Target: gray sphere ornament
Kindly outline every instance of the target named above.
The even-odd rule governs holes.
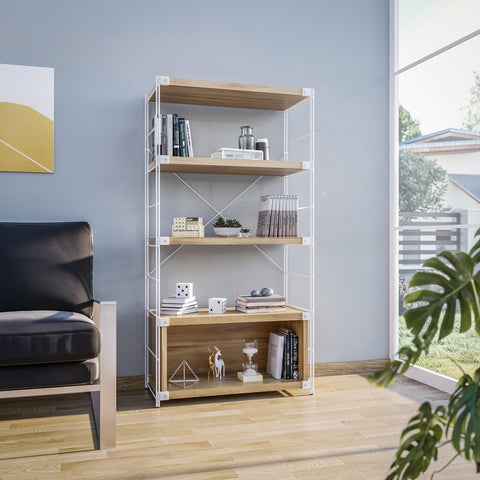
[[[258,297],[262,296],[261,292],[258,290],[252,290],[250,295],[254,297]]]
[[[273,289],[269,288],[262,288],[260,292],[261,296],[269,296],[273,295],[274,292]]]

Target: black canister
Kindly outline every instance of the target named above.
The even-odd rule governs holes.
[[[269,160],[269,154],[268,139],[266,138],[258,138],[255,145],[255,149],[263,151],[263,159],[265,160]]]

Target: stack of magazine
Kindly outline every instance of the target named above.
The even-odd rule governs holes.
[[[178,114],[164,114],[157,116],[156,114],[152,119],[152,124],[153,134],[151,147],[154,155],[182,156],[183,157],[193,157],[193,147],[189,120],[178,116]]]
[[[243,313],[272,313],[285,311],[285,297],[275,294],[270,296],[259,296],[238,295],[236,301],[236,309]]]
[[[163,299],[162,300],[160,311],[161,314],[173,316],[183,315],[185,314],[194,313],[198,311],[198,307],[197,302],[195,296],[185,298],[181,298],[173,296],[171,296]]]
[[[259,237],[298,237],[298,195],[266,195],[261,197],[258,218],[256,235]]]

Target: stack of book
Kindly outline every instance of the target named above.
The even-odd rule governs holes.
[[[161,314],[169,315],[171,316],[176,315],[176,316],[185,314],[194,313],[198,311],[198,307],[195,296],[185,298],[181,298],[173,296],[172,296],[162,299],[160,311]]]
[[[275,332],[270,332],[269,337],[269,343],[267,359],[267,364],[266,373],[277,379],[299,379],[299,352],[298,337],[293,330],[285,328],[281,328]]]
[[[152,139],[153,143],[152,147],[154,155],[183,156],[181,157],[193,157],[193,147],[189,120],[178,116],[178,114],[163,114],[152,118],[152,127],[154,135]]]
[[[298,237],[298,195],[266,195],[261,197],[258,218],[256,235],[259,237]]]
[[[259,296],[238,295],[236,301],[236,309],[243,313],[272,313],[285,311],[285,297],[275,294],[270,296]]]

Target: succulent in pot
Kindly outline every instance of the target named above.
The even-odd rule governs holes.
[[[215,235],[219,236],[228,237],[238,237],[240,233],[240,229],[242,228],[241,224],[235,219],[226,219],[220,216],[219,216],[213,225],[214,229]]]

